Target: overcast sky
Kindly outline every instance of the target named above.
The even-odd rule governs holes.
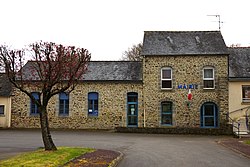
[[[0,10],[1,21],[0,28],[0,44],[6,44],[10,45],[14,48],[22,48],[29,44],[40,40],[86,48],[92,53],[92,60],[119,60],[123,52],[133,45],[143,41],[143,31],[184,31],[215,30],[219,29],[218,17],[206,15],[220,15],[221,21],[221,31],[225,41],[228,46],[232,44],[241,44],[241,46],[250,46],[250,0],[0,0],[1,9]]]

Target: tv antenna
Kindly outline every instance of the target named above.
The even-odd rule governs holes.
[[[221,31],[221,23],[223,23],[220,18],[220,15],[206,15],[209,16],[217,17],[218,19],[219,31]]]

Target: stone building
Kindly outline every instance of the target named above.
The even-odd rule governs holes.
[[[216,31],[208,32],[154,32],[145,32],[144,36],[142,56],[144,56],[143,65],[143,82],[145,118],[147,127],[160,127],[164,126],[185,127],[196,127],[213,128],[225,125],[226,119],[224,113],[228,113],[228,84],[227,80],[228,72],[228,52],[221,33]],[[188,94],[191,90],[192,97],[189,101]]]
[[[48,108],[49,119],[51,128],[61,128],[84,129],[111,129],[120,126],[125,126],[129,125],[134,126],[138,121],[138,126],[142,126],[142,117],[136,113],[143,110],[142,102],[142,62],[106,61],[92,61],[89,65],[87,73],[84,76],[84,81],[77,86],[74,91],[69,94],[66,92],[53,97],[50,101]],[[39,121],[39,115],[35,104],[32,103],[28,96],[18,91],[14,91],[15,96],[12,101],[12,127],[25,128],[37,128],[40,126]],[[134,113],[130,114],[126,112],[127,107],[134,109]],[[28,62],[23,68],[29,69],[33,62]],[[36,88],[29,87],[35,96],[37,91]]]
[[[89,65],[88,71],[84,76],[84,80],[70,94],[64,92],[52,98],[48,107],[50,126],[52,128],[93,129],[112,129],[116,127],[180,127],[217,128],[226,125],[227,120],[224,114],[228,112],[228,52],[222,36],[219,31],[188,31],[180,32],[158,31],[148,31],[144,33],[143,49],[142,54],[144,58],[142,62],[119,61],[92,61]],[[33,104],[28,97],[15,89],[13,93],[11,126],[19,128],[39,128],[39,123],[38,111],[35,104]],[[36,99],[37,91],[35,87],[29,87],[33,91],[33,95]],[[24,68],[28,67],[33,62],[28,62]]]

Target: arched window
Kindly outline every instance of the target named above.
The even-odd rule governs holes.
[[[211,102],[207,102],[203,104],[201,108],[200,114],[201,118],[201,127],[207,128],[211,128],[218,127],[218,108],[216,104]]]
[[[34,115],[34,116],[39,114],[39,112],[37,104],[33,101],[32,100],[31,98],[30,100],[30,115]],[[33,92],[31,93],[33,97],[37,100],[39,100],[39,93],[37,92]]]
[[[215,81],[214,72],[214,68],[212,67],[204,67],[203,70],[203,86],[204,84],[203,88],[206,89],[213,89],[215,88],[214,79]]]
[[[59,115],[62,116],[68,116],[69,114],[69,94],[64,92],[61,92],[59,95]]]
[[[91,116],[98,116],[98,96],[99,96],[97,92],[92,92],[88,93],[88,115]]]
[[[169,101],[165,101],[161,103],[161,124],[164,125],[173,125],[173,103]]]

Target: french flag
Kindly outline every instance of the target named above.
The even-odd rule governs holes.
[[[191,89],[189,89],[187,97],[188,97],[188,100],[192,100],[192,96]]]

